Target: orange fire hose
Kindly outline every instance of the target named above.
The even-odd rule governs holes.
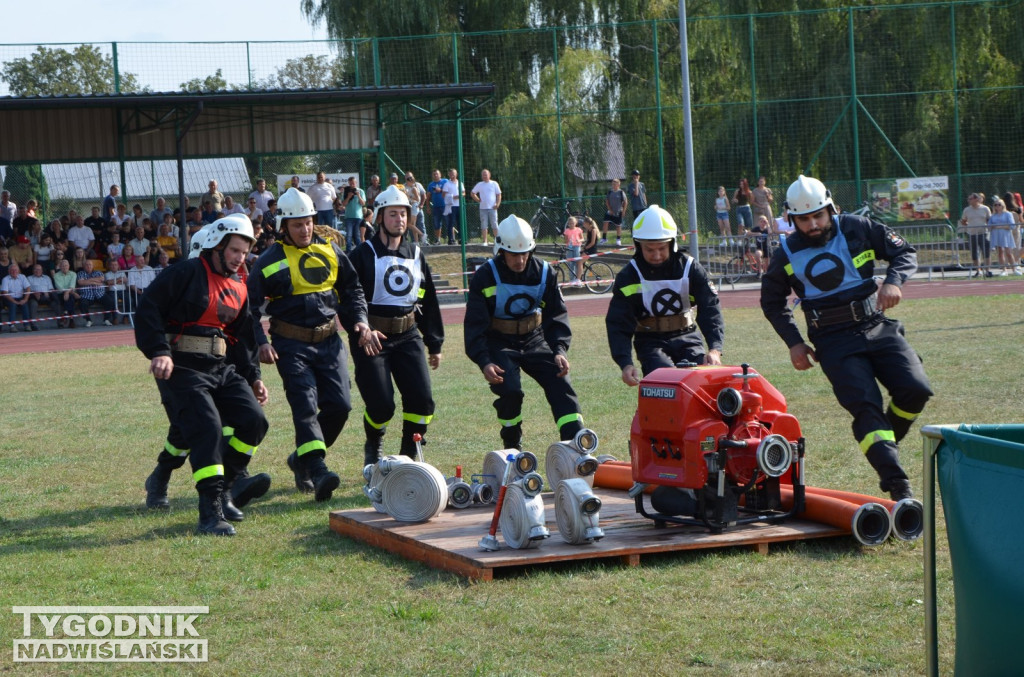
[[[816,487],[806,487],[806,492],[840,499],[854,504],[877,503],[886,508],[892,516],[893,526],[893,534],[901,540],[909,541],[918,539],[922,535],[924,522],[922,504],[914,499],[907,499],[898,502],[859,493],[840,490]]]
[[[594,475],[594,486],[628,491],[635,483],[632,477],[632,468],[630,463],[618,461],[607,461],[599,465]],[[648,485],[644,492],[650,494],[657,488],[653,485]]]

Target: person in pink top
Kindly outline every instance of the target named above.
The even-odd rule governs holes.
[[[135,261],[136,257],[133,246],[129,244],[125,244],[123,248],[121,256],[117,258],[120,270],[127,271],[135,267]]]
[[[576,217],[570,216],[567,221],[563,233],[564,239],[567,250],[567,258],[579,258],[580,256],[583,239],[583,230],[580,228]],[[581,286],[582,270],[583,265],[581,260],[577,260],[574,264],[570,264],[570,270],[575,269],[575,277],[574,286]]]

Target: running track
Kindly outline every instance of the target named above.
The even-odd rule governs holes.
[[[117,328],[96,327],[89,329],[64,330],[46,329],[38,332],[9,334],[6,329],[0,338],[0,356],[30,352],[62,352],[70,350],[134,345],[134,336],[131,328]],[[939,298],[982,295],[1024,294],[1024,279],[1016,277],[980,281],[966,280],[962,278],[931,281],[913,281],[904,287],[904,299]],[[605,314],[610,295],[597,296],[572,294],[566,298],[571,316],[601,316]],[[750,285],[743,288],[721,290],[720,295],[723,308],[753,308],[759,306],[759,286]],[[441,307],[445,324],[461,324],[465,306],[455,304]],[[52,328],[53,321],[46,321],[46,325]]]

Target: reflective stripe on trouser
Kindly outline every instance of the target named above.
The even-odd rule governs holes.
[[[560,439],[569,439],[582,427],[578,399],[568,377],[558,377],[559,370],[554,360],[554,354],[545,342],[541,331],[536,331],[521,340],[490,339],[490,360],[504,370],[503,383],[490,385],[490,389],[498,398],[492,403],[503,426],[515,425],[522,420],[522,404],[524,396],[521,383],[521,369],[534,379],[542,388],[559,428]]]
[[[295,432],[295,446],[299,455],[315,450],[326,451],[336,440],[347,420],[351,407],[348,372],[346,366],[347,352],[339,335],[333,335],[321,343],[313,344],[273,335],[273,345],[279,356],[277,365],[291,410]]]
[[[219,364],[205,371],[189,368],[184,361],[178,361],[170,379],[156,381],[172,424],[168,437],[175,440],[172,430],[176,427],[185,443],[173,446],[192,449],[189,457],[194,474],[213,466],[222,466],[225,444],[222,419],[233,421],[237,438],[250,441],[254,447],[263,439],[268,428],[268,422],[250,387],[231,365]],[[174,426],[179,421],[187,421],[188,425]]]
[[[814,348],[823,371],[831,383],[837,400],[853,417],[852,427],[854,436],[879,476],[881,489],[888,490],[894,480],[906,479],[906,475],[899,463],[897,443],[901,436],[894,428],[884,408],[879,382],[890,392],[893,401],[904,411],[921,411],[932,392],[919,358],[902,335],[902,326],[897,320],[885,319],[858,331],[848,330],[814,336]]]
[[[703,364],[705,356],[705,351],[701,336],[698,332],[692,331],[674,336],[670,335],[638,336],[634,338],[634,345],[643,375],[649,374],[655,369],[665,367],[673,367],[680,362],[692,362],[698,364]]]
[[[364,417],[374,427],[383,428],[395,415],[394,391],[396,386],[402,400],[403,420],[428,426],[435,410],[425,349],[418,329],[414,328],[401,334],[388,337],[378,355],[368,356],[357,344],[357,338],[350,339],[350,347],[355,370],[355,381],[366,407]]]

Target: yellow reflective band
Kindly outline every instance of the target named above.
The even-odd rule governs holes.
[[[222,426],[222,436],[227,437],[231,437],[234,433],[234,428],[230,426]]]
[[[418,298],[424,298],[425,294],[425,290],[421,285],[418,289],[417,294]]]
[[[791,264],[787,263],[784,267],[784,269],[787,274],[788,275],[792,276],[793,274],[793,268]]]
[[[187,456],[191,450],[188,449],[181,449],[177,448],[170,444],[170,442],[165,440],[164,448],[166,452],[173,456]]]
[[[889,407],[890,411],[897,416],[904,419],[912,421],[916,419],[920,412],[914,413],[909,412],[901,409],[891,402],[890,401]]]
[[[522,414],[512,419],[498,419],[499,423],[504,427],[511,427],[520,424],[522,421]]]
[[[624,296],[629,296],[634,295],[641,292],[642,285],[639,283],[635,284],[622,286],[621,291]]]
[[[886,441],[895,443],[895,436],[893,430],[877,430],[871,432],[860,441],[860,448],[865,455],[873,445],[879,442],[886,442]]]
[[[487,287],[482,290],[482,294],[487,298],[493,297],[496,293],[496,285],[491,287]]]
[[[289,267],[289,263],[287,259],[282,259],[282,260],[269,264],[262,269],[261,272],[264,278],[266,278],[280,271]]]
[[[422,415],[410,413],[403,413],[402,418],[405,421],[426,425],[429,425],[433,417],[432,415]]]
[[[863,265],[869,261],[875,260],[875,253],[873,249],[871,249],[863,252],[853,258],[854,267],[859,268]]]
[[[559,428],[568,423],[576,421],[580,422],[582,425],[582,418],[581,414],[575,413],[563,416],[556,420],[556,426]]]
[[[223,465],[212,465],[199,469],[193,473],[193,481],[197,483],[202,480],[211,477],[220,476],[224,476],[224,469]]]
[[[379,423],[376,422],[371,419],[366,411],[364,411],[364,420],[372,427],[379,430],[385,428],[388,422],[386,421]]]
[[[311,451],[318,450],[322,450],[326,452],[326,445],[324,441],[320,440],[313,440],[300,446],[296,450],[296,455],[301,456]]]
[[[232,436],[228,441],[228,445],[235,450],[243,454],[251,456],[256,447],[243,442],[236,437]]]

